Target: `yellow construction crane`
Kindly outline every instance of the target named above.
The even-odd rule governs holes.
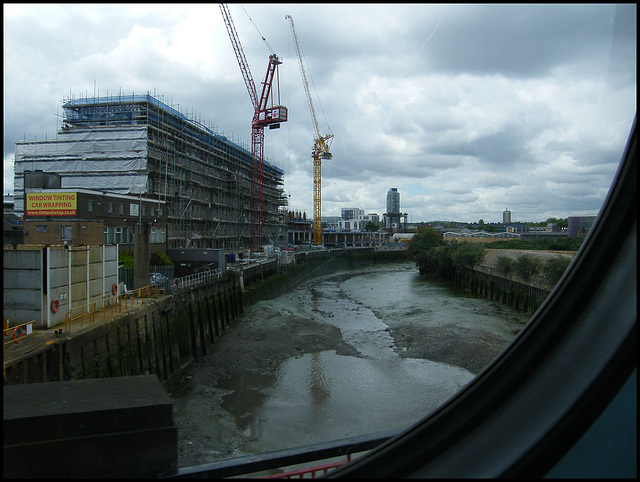
[[[311,116],[315,131],[315,135],[314,148],[312,153],[314,173],[314,202],[313,243],[314,247],[322,245],[321,232],[321,159],[332,159],[332,155],[330,151],[331,143],[334,135],[321,136],[308,84],[301,51],[292,16],[288,15],[285,18],[289,20],[293,39],[298,59],[304,87]]]

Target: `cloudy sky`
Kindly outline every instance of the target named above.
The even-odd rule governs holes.
[[[278,130],[265,130],[265,158],[285,171],[285,193],[291,197],[291,208],[313,215],[313,170],[311,152],[315,135],[286,14],[292,15],[302,48],[321,135],[333,134],[333,160],[322,162],[322,214],[339,216],[341,208],[354,207],[381,214],[386,211],[386,191],[395,186],[400,192],[401,209],[413,221],[445,220],[499,222],[506,207],[515,221],[543,221],[549,218],[598,213],[619,163],[636,111],[636,5],[564,5],[230,4],[229,8],[256,83],[264,79],[271,47],[283,59],[279,74],[281,102],[289,108],[289,121]],[[149,93],[249,148],[252,107],[217,4],[128,4],[70,5],[4,4],[4,193],[13,191],[13,154],[16,140],[54,138],[59,126],[63,100],[81,96]]]

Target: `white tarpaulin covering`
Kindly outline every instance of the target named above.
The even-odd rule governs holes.
[[[147,177],[146,173],[140,174],[132,174],[113,176],[101,176],[97,175],[91,176],[66,176],[62,178],[61,188],[69,190],[74,189],[85,189],[102,191],[117,192],[123,194],[137,194],[145,192]]]
[[[15,196],[15,211],[22,213],[24,209],[24,171],[41,171],[45,173],[56,173],[61,175],[61,187],[65,189],[84,189],[117,192],[124,194],[137,194],[145,192],[148,175],[147,170],[147,126],[132,127],[60,131],[57,139],[42,141],[20,141],[16,143],[15,156],[15,178],[14,182]]]
[[[86,161],[91,160],[107,160],[120,158],[135,159],[146,159],[147,149],[147,127],[128,127],[111,129],[95,129],[79,131],[61,131],[57,139],[44,141],[17,141],[15,154],[16,166],[24,161],[32,161],[41,160],[47,162],[61,159]],[[26,164],[20,172],[31,169],[30,165]],[[87,166],[87,170],[91,170],[91,166]]]

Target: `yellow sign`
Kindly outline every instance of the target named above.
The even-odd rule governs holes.
[[[26,193],[26,216],[73,216],[77,215],[77,193]]]

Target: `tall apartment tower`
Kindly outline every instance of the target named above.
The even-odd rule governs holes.
[[[505,211],[503,213],[503,224],[510,224],[511,222],[511,212],[507,209],[505,207]]]
[[[387,199],[386,222],[386,227],[389,228],[393,226],[393,224],[399,225],[400,223],[401,212],[400,209],[400,195],[397,188],[391,188],[387,193]]]

